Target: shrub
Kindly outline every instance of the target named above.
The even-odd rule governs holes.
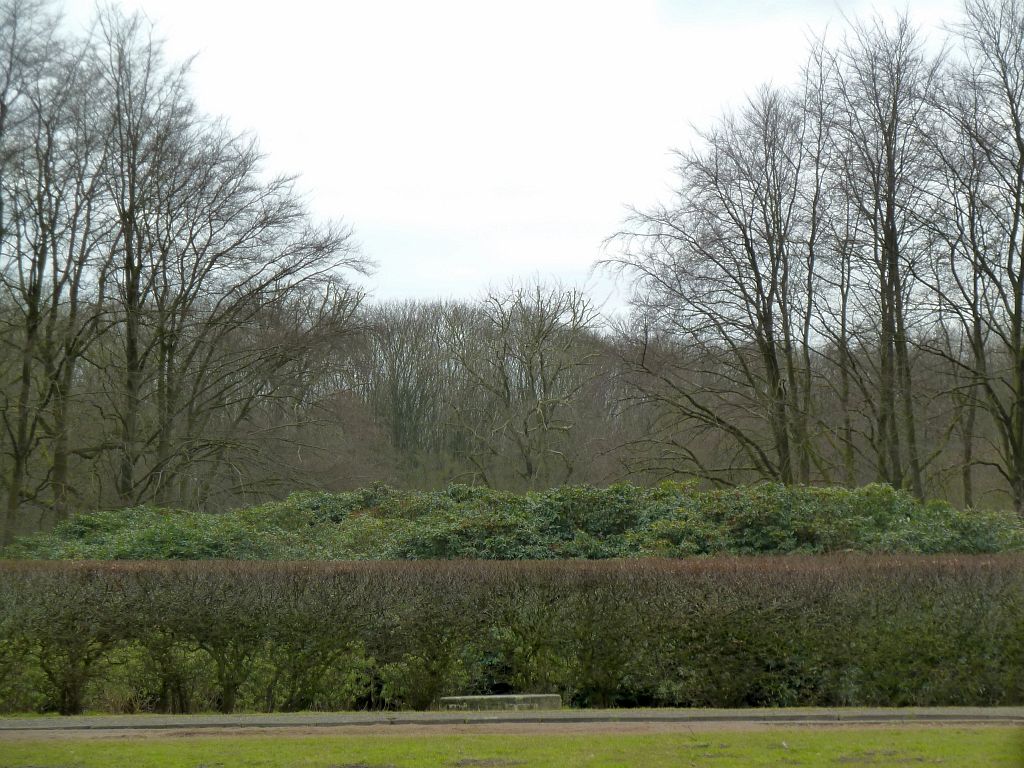
[[[578,706],[779,706],[1024,705],[1024,556],[870,556],[853,555],[545,562],[185,563],[0,563],[2,650],[18,655],[18,673],[0,682],[0,710],[35,708],[71,713],[94,707],[115,711],[290,710],[324,707],[426,707],[446,693],[557,692]]]
[[[1012,512],[961,511],[938,501],[923,503],[881,484],[858,489],[793,487],[771,484],[705,492],[690,484],[665,483],[653,489],[618,484],[607,488],[571,486],[520,495],[457,484],[439,492],[398,491],[381,485],[342,494],[298,493],[283,501],[215,515],[141,507],[79,516],[58,526],[52,533],[22,539],[7,551],[9,557],[52,559],[224,559],[247,560],[468,559],[596,559],[733,554],[825,553],[849,550],[883,553],[989,553],[1024,550],[1024,522]]]

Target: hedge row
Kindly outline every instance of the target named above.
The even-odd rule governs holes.
[[[429,707],[441,694],[556,691],[575,706],[1024,705],[1024,556],[877,556],[847,555],[586,562],[192,563],[0,562],[0,708],[6,711],[222,711]]]
[[[667,483],[653,489],[619,484],[604,489],[574,486],[521,495],[468,486],[453,486],[438,492],[400,491],[381,486],[341,494],[299,493],[284,501],[222,514],[187,513],[144,507],[75,517],[50,534],[25,539],[7,552],[10,557],[57,559],[205,559],[340,560],[363,559],[519,559],[677,557],[709,554],[820,553],[848,550],[882,553],[987,553],[1024,550],[1024,522],[1011,512],[962,511],[940,501],[922,503],[885,485],[872,485],[857,489],[764,485],[707,492],[689,484]]]

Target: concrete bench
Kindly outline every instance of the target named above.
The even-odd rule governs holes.
[[[441,710],[463,710],[467,711],[494,710],[515,711],[561,709],[561,697],[557,694],[522,694],[520,695],[478,695],[442,697],[439,702]]]

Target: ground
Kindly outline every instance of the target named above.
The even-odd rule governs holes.
[[[335,727],[209,728],[168,731],[140,729],[0,732],[0,765],[4,768],[121,768],[228,768],[232,766],[259,768],[424,768],[431,766],[509,768],[604,768],[635,766],[650,768],[709,766],[720,768],[783,766],[825,767],[946,766],[961,768],[1021,768],[1024,764],[1024,730],[1017,726],[967,724],[803,725],[744,722],[677,723],[603,723],[542,723],[359,725]]]

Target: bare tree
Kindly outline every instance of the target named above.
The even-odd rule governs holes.
[[[116,276],[110,319],[117,349],[111,348],[108,412],[116,415],[119,437],[117,493],[120,503],[188,498],[193,504],[205,481],[180,482],[195,466],[210,474],[212,464],[237,462],[239,431],[258,403],[276,397],[303,344],[295,337],[282,338],[261,327],[295,296],[313,291],[332,307],[322,317],[348,318],[358,295],[339,281],[340,269],[362,266],[345,227],[314,228],[288,177],[261,181],[261,156],[253,139],[236,135],[196,114],[185,89],[184,70],[164,66],[159,49],[139,17],[124,18],[112,11],[103,17],[105,74],[110,96],[109,188],[117,223],[117,247],[113,250],[111,274]]]
[[[677,432],[715,433],[723,451],[733,457],[713,469],[693,451],[686,452],[692,474],[721,481],[723,473],[804,482],[809,481],[814,450],[809,434],[811,370],[809,352],[820,207],[818,156],[806,151],[808,125],[798,99],[780,91],[761,89],[737,115],[730,115],[701,137],[705,148],[679,154],[681,186],[674,205],[632,215],[629,229],[618,235],[625,253],[611,262],[634,277],[638,289],[633,300],[639,319],[633,365],[640,398],[667,408],[666,434],[657,439],[681,445]]]
[[[365,340],[356,362],[358,385],[377,418],[387,427],[393,447],[414,463],[425,454],[449,449],[446,436],[450,420],[449,395],[458,387],[459,371],[449,358],[445,332],[445,317],[454,308],[442,302],[382,302],[367,310],[364,317]]]
[[[70,492],[69,463],[74,449],[70,443],[70,414],[79,362],[98,333],[95,267],[104,233],[96,218],[100,195],[99,170],[102,164],[102,147],[93,113],[96,96],[96,70],[88,43],[73,45],[55,37],[56,20],[43,6],[15,3],[7,7],[5,46],[30,48],[19,55],[9,51],[8,62],[32,62],[32,71],[7,77],[10,84],[18,81],[16,99],[9,92],[5,138],[5,166],[0,190],[7,216],[3,230],[3,252],[0,256],[0,284],[4,303],[11,308],[5,323],[4,342],[20,362],[10,379],[13,398],[0,412],[9,447],[6,480],[6,536],[12,535],[20,505],[27,500],[54,511],[58,519],[67,513]]]
[[[450,354],[463,371],[468,387],[454,395],[453,408],[460,424],[471,436],[469,459],[484,482],[493,485],[508,475],[508,466],[512,466],[514,482],[530,488],[565,482],[574,472],[575,458],[570,449],[570,436],[575,427],[573,408],[592,373],[591,364],[596,354],[586,342],[597,321],[596,309],[581,291],[536,283],[491,292],[478,307],[453,306],[446,318]]]
[[[942,116],[928,125],[927,135],[934,147],[938,174],[932,187],[927,222],[934,239],[936,257],[924,271],[938,299],[936,321],[945,344],[934,346],[953,365],[958,383],[954,391],[959,400],[964,450],[964,493],[966,504],[974,500],[970,468],[978,463],[993,466],[1009,485],[1013,505],[1024,515],[1024,222],[1024,5],[1018,0],[967,0],[965,17],[958,29],[963,58],[947,69],[947,86],[934,102]],[[997,433],[995,461],[974,457],[975,410],[979,407],[990,419]]]
[[[939,60],[927,56],[921,39],[904,14],[890,27],[877,18],[871,23],[853,23],[849,36],[832,58],[831,98],[836,106],[829,133],[837,145],[833,154],[843,192],[863,224],[855,229],[862,239],[851,243],[855,268],[850,276],[867,282],[858,293],[864,319],[878,321],[872,332],[878,352],[876,429],[873,434],[879,478],[901,488],[905,481],[919,498],[924,494],[910,355],[910,330],[914,267],[921,254],[915,247],[918,220],[914,212],[920,201],[922,183],[930,166],[926,147],[916,127],[926,120],[939,72]]]

